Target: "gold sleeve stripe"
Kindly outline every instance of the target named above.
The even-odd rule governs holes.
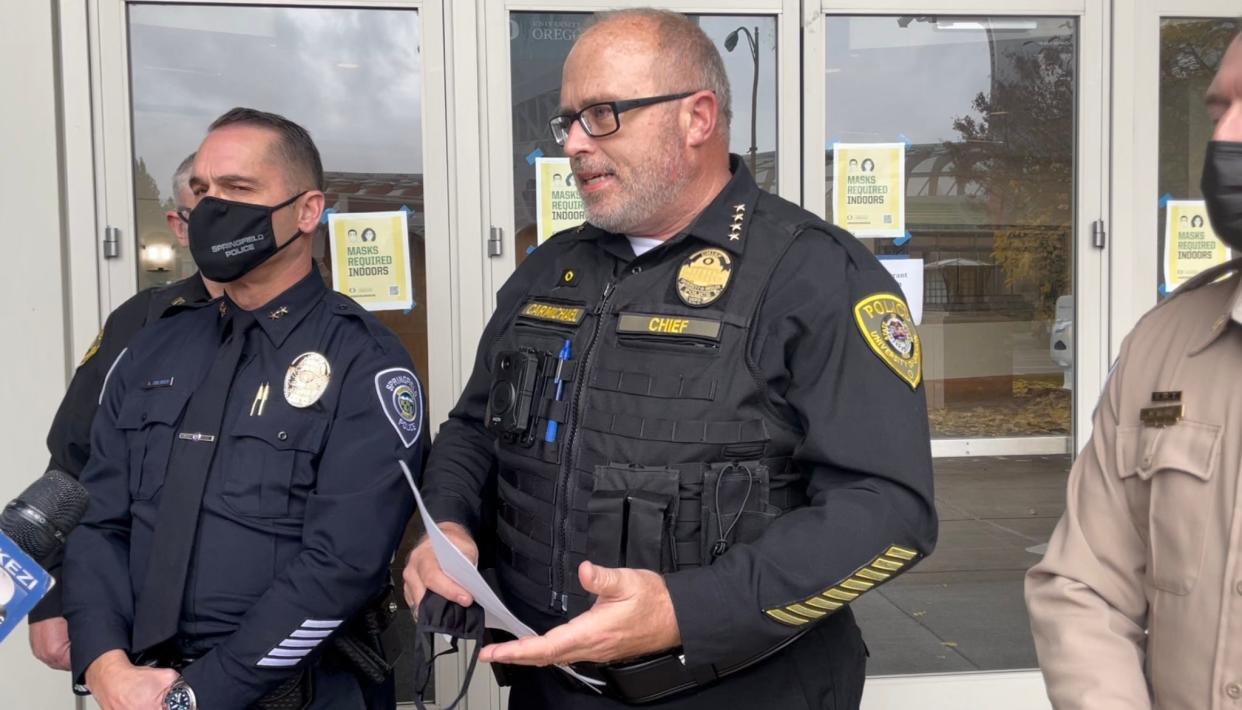
[[[789,625],[800,626],[810,622],[809,620],[793,616],[780,609],[771,609],[766,611],[768,615],[777,620]]]
[[[788,605],[787,610],[791,611],[803,616],[813,619],[817,619],[826,615],[826,611],[816,610],[799,603]]]
[[[805,600],[805,604],[810,606],[829,611],[834,611],[841,608],[844,604],[840,602],[833,601],[816,596]]]
[[[836,587],[825,590],[822,595],[831,599],[834,599],[846,602],[850,602],[857,598],[859,594],[842,590]]]
[[[802,626],[835,611],[880,584],[888,580],[920,558],[918,551],[896,545],[890,545],[884,552],[840,582],[808,598],[779,607],[765,610],[765,614],[776,621],[793,626]]]
[[[856,576],[843,581],[840,586],[851,591],[862,592],[868,591],[875,586],[874,583],[860,580]]]
[[[894,545],[889,547],[885,554],[890,557],[895,557],[907,561],[915,560],[919,554],[915,551],[911,550]]]

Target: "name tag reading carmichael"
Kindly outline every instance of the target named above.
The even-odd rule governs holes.
[[[617,332],[621,333],[678,337],[676,336],[704,338],[719,341],[722,321],[709,319],[677,316],[624,313],[618,319]]]
[[[586,310],[582,307],[569,306],[561,304],[536,301],[532,301],[523,306],[518,317],[563,324],[576,325],[581,324]]]

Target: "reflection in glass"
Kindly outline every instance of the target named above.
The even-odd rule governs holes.
[[[140,257],[139,288],[166,283],[194,273],[189,251],[179,248],[166,226],[163,211],[176,208],[170,182],[177,164],[198,146],[212,120],[234,106],[247,106],[281,114],[307,127],[321,152],[327,183],[327,207],[346,212],[410,209],[410,239],[417,304],[412,314],[380,313],[380,317],[403,338],[421,372],[427,373],[424,248],[424,220],[421,130],[422,103],[420,29],[416,11],[149,5],[130,5],[129,24],[132,83],[135,180],[138,247],[141,253],[174,254],[166,271],[150,271]],[[316,236],[316,257],[326,259],[323,228]]]
[[[421,30],[417,11],[130,4],[129,20],[136,206],[140,288],[168,283],[195,272],[189,252],[180,248],[165,223],[164,211],[177,208],[171,185],[172,173],[184,157],[196,149],[212,120],[234,106],[247,106],[284,115],[308,129],[320,150],[326,176],[326,206],[342,213],[407,210],[415,305],[411,312],[382,312],[375,314],[398,334],[425,379],[436,375],[428,370],[427,306],[423,183]],[[397,673],[399,698],[411,700],[409,653]],[[325,278],[330,272],[325,246],[326,228],[315,235],[315,253]],[[408,533],[396,560],[403,560],[412,537]],[[407,616],[397,615],[405,633],[412,633]]]
[[[1068,436],[1072,430],[1073,299],[1072,281],[1077,33],[1073,19],[1027,17],[826,17],[827,175],[833,175],[833,143],[906,143],[906,237],[863,239],[880,258],[922,260],[923,291],[906,296],[923,302],[924,378],[934,438]],[[936,459],[937,503],[941,518],[939,549],[916,569],[854,603],[871,650],[870,675],[1035,667],[1036,661],[1021,591],[1024,571],[1037,561],[1062,510],[1068,455]],[[917,269],[919,262],[896,262]],[[831,180],[825,187],[832,205]]]
[[[564,156],[547,127],[549,119],[558,113],[561,70],[575,39],[591,16],[585,13],[512,12],[509,19],[513,142],[513,172],[515,203],[516,263],[521,263],[537,243],[537,206],[535,160],[542,156]],[[776,22],[775,17],[692,15],[720,50],[733,93],[731,136],[732,151],[743,155],[761,187],[774,193],[777,189],[776,136]],[[670,87],[675,90],[695,87]]]
[[[1166,19],[1161,20],[1160,45],[1159,121],[1158,178],[1157,195],[1150,198],[1157,202],[1165,195],[1178,200],[1201,200],[1200,181],[1205,149],[1214,129],[1205,106],[1204,97],[1227,47],[1238,31],[1238,22],[1233,19]],[[1158,217],[1157,292],[1165,281],[1163,252],[1166,238],[1164,209],[1160,209]]]
[[[827,142],[903,142],[907,144],[906,214],[911,240],[865,240],[880,257],[923,259],[925,379],[934,437],[954,438],[1070,434],[1072,351],[1058,347],[1053,337],[1058,301],[1065,312],[1072,290],[1072,242],[1076,41],[1073,20],[907,17],[827,18]],[[833,156],[830,148],[825,155],[831,176]]]

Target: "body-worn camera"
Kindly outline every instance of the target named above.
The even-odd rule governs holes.
[[[486,412],[486,426],[488,430],[510,442],[519,441],[527,446],[534,441],[535,404],[541,394],[543,379],[541,375],[544,357],[530,347],[514,351],[503,351],[497,354],[493,369],[493,381],[489,395]]]

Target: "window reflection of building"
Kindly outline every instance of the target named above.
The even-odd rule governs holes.
[[[912,239],[902,246],[889,239],[865,240],[878,255],[924,259],[925,382],[935,435],[943,437],[1069,434],[1071,397],[1064,389],[1064,369],[1047,353],[1057,297],[1072,293],[1074,51],[1073,23],[1062,19],[851,18],[849,27],[830,32],[829,133],[843,142],[907,141],[905,217]],[[978,78],[958,88],[963,98],[957,105],[911,86],[914,104],[901,105],[902,85],[918,80],[898,73],[908,66],[941,77],[951,72]],[[893,130],[892,134],[875,133],[874,115],[861,109],[881,99],[902,115],[900,130],[923,138],[913,143]],[[834,80],[851,93],[834,109]],[[884,86],[885,97],[861,86]],[[831,38],[853,46],[834,49]],[[826,151],[828,175],[834,156]]]

